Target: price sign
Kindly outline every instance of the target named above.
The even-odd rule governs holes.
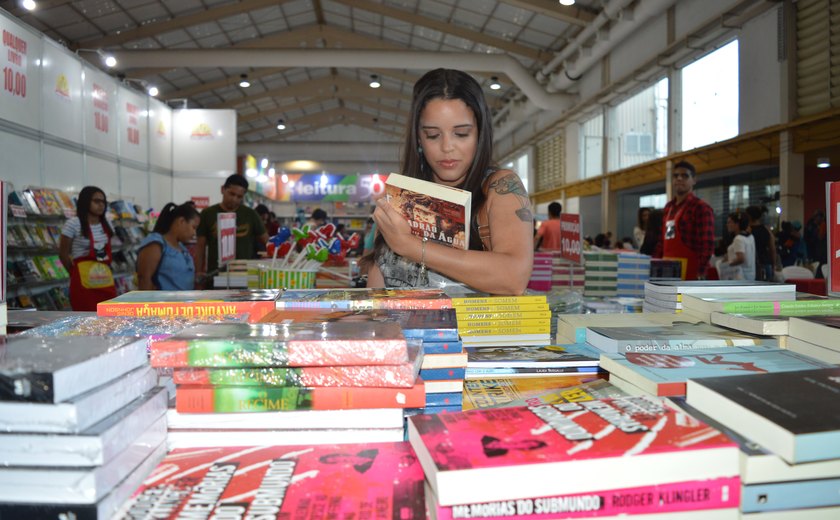
[[[217,217],[217,228],[218,252],[219,266],[223,265],[236,258],[236,213],[219,213]]]
[[[561,257],[575,263],[582,264],[582,229],[579,214],[562,213],[560,217],[561,235]]]
[[[829,274],[827,282],[827,291],[829,296],[840,296],[840,182],[827,182],[826,185],[827,247],[828,251]]]

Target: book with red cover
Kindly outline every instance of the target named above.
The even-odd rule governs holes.
[[[468,249],[469,240],[471,211],[471,193],[465,190],[398,174],[391,173],[385,183],[385,196],[387,201],[407,219],[413,235],[459,249]]]
[[[739,452],[737,445],[716,430],[655,398],[628,396],[573,403],[475,410],[444,415],[416,415],[408,420],[408,437],[424,469],[426,477],[442,506],[588,492],[705,479],[737,477],[739,473]],[[468,478],[470,485],[461,485]]]
[[[176,411],[183,413],[215,413],[266,412],[289,410],[322,410],[388,408],[419,408],[425,405],[426,397],[425,385],[422,380],[417,380],[416,384],[409,388],[351,387],[274,387],[240,386],[181,385],[176,388]]]
[[[209,518],[286,518],[327,519],[374,518],[419,519],[425,518],[423,474],[407,442],[306,446],[272,446],[182,449],[172,450],[123,508],[121,519],[145,518],[169,519],[194,517]]]
[[[350,289],[294,289],[284,291],[279,297],[276,303],[276,309],[303,309],[324,308],[334,310],[365,309],[448,309],[452,308],[451,298],[440,288],[416,289],[380,289],[352,288]]]
[[[395,365],[409,362],[409,348],[398,324],[370,322],[335,322],[331,323],[311,323],[284,325],[254,325],[235,323],[200,325],[186,329],[180,333],[152,344],[150,362],[154,367],[204,367],[208,368],[239,367],[275,367],[361,365]]]
[[[97,304],[97,315],[102,316],[121,316],[136,317],[159,316],[179,316],[198,317],[249,314],[249,322],[256,322],[266,314],[275,309],[275,302],[279,294],[279,290],[208,290],[204,291],[132,291]]]

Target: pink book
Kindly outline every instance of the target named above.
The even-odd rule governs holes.
[[[622,515],[633,515],[725,509],[737,511],[740,504],[740,479],[736,477],[724,477],[716,479],[675,483],[534,498],[444,506],[437,505],[432,492],[427,485],[426,493],[427,507],[431,520],[452,520],[460,518],[482,518],[486,520],[519,520],[557,518],[591,518],[614,517]]]
[[[571,494],[699,480],[734,477],[739,476],[739,449],[725,435],[656,398],[629,396],[574,403],[474,410],[443,415],[418,415],[410,418],[408,436],[441,506]]]
[[[302,446],[273,446],[177,449],[170,452],[123,508],[120,518],[255,518],[345,518],[425,519],[423,473],[408,443],[390,443]]]

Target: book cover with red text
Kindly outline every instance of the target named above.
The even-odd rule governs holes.
[[[209,290],[207,291],[132,291],[97,304],[97,315],[102,316],[146,317],[153,316],[174,316],[201,317],[248,314],[248,321],[255,322],[271,311],[275,309],[275,302],[280,292],[276,290]]]
[[[423,474],[408,442],[337,445],[230,447],[173,450],[145,481],[116,518],[130,520],[150,518],[163,519],[187,518],[197,514],[202,518],[304,518],[312,520],[343,518],[387,518],[406,519],[425,518]]]

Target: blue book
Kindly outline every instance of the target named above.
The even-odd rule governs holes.
[[[421,369],[419,375],[424,381],[447,380],[461,380],[465,378],[466,368],[464,367],[450,367],[446,368],[441,368]]]
[[[840,478],[774,483],[742,486],[741,509],[742,513],[749,513],[825,507],[840,505]]]
[[[432,393],[426,395],[426,408],[441,406],[459,406],[459,412],[463,401],[463,396],[462,392],[447,392],[445,393]]]
[[[423,340],[423,350],[425,354],[450,354],[463,352],[463,346],[461,341],[433,341]]]
[[[754,346],[711,348],[652,352],[646,353],[602,353],[600,362],[603,369],[637,386],[649,394],[659,396],[671,396],[686,395],[686,381],[690,378],[695,378],[752,374],[762,374],[822,368],[828,368],[832,365],[792,351],[769,346]]]
[[[711,416],[727,427],[749,438],[778,455],[791,464],[840,458],[840,367],[778,373],[690,379],[687,386],[687,403],[701,412]]]

